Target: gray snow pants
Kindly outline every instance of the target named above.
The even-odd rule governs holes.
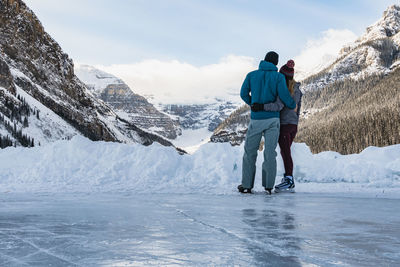
[[[278,142],[280,126],[280,118],[269,118],[271,119],[259,120],[251,120],[247,132],[245,142],[242,169],[242,186],[245,188],[253,188],[256,170],[256,162],[258,150],[262,136],[264,136],[265,141],[264,152],[264,161],[262,165],[262,186],[266,188],[273,188],[275,183],[276,173],[276,158],[277,154],[275,150]]]

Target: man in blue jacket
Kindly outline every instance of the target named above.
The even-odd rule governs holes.
[[[296,104],[291,96],[287,87],[284,75],[278,72],[277,66],[279,58],[277,53],[271,51],[266,54],[265,59],[260,62],[259,69],[248,73],[242,85],[240,95],[244,102],[252,107],[251,115],[251,119],[246,136],[244,150],[242,169],[242,184],[238,186],[238,190],[242,193],[251,193],[251,190],[254,186],[254,182],[256,170],[256,165],[257,153],[262,136],[264,136],[265,141],[264,154],[264,161],[262,167],[262,184],[266,191],[270,193],[275,183],[276,171],[276,158],[277,154],[275,151],[279,136],[280,125],[279,112],[266,111],[256,106],[275,102],[278,96],[285,106],[291,109],[296,109]]]

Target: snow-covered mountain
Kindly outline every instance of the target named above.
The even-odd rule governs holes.
[[[230,95],[223,99],[219,98],[208,99],[208,103],[184,104],[162,104],[159,100],[155,101],[154,96],[147,96],[149,100],[139,95],[132,93],[130,88],[119,78],[111,74],[88,65],[77,65],[75,68],[76,75],[82,80],[93,93],[97,97],[110,105],[119,116],[133,122],[139,126],[154,132],[170,139],[174,139],[178,136],[179,140],[174,140],[180,145],[187,146],[187,142],[182,143],[182,139],[188,139],[188,136],[183,136],[179,137],[181,134],[186,135],[191,134],[193,140],[188,144],[194,145],[209,137],[219,124],[225,119],[240,105],[239,96],[236,94],[237,101]],[[155,102],[154,105],[149,102]]]
[[[309,77],[303,81],[303,90],[305,91],[321,89],[325,86],[337,81],[348,79],[358,79],[373,75],[389,73],[400,65],[400,6],[394,5],[388,8],[377,22],[367,28],[365,33],[353,43],[342,48],[335,62],[323,70]]]
[[[189,129],[194,130],[202,128],[206,128],[211,132],[239,106],[239,104],[228,100],[214,99],[208,104],[190,104],[186,105],[178,104],[160,105],[159,107],[165,112],[176,118],[179,122],[183,130],[184,129]]]
[[[191,153],[195,151],[203,144],[209,141],[214,131],[218,126],[221,123],[233,112],[240,106],[239,102],[216,98],[209,101],[211,103],[205,104],[188,104],[184,105],[180,104],[157,104],[158,109],[165,113],[169,114],[174,120],[178,121],[182,131],[182,135],[172,142],[177,146],[180,147]]]
[[[215,129],[211,137],[210,136],[210,141],[216,143],[221,143],[228,142],[232,145],[240,145],[244,141],[247,130],[248,125],[250,118],[250,109],[248,105],[244,105],[236,110]]]
[[[393,37],[395,42],[398,44],[399,39],[400,25],[400,5],[392,5],[384,12],[382,18],[372,25],[367,28],[365,34],[358,39],[354,44],[347,48],[355,47],[373,40],[382,39],[389,37]]]
[[[74,70],[76,75],[80,80],[86,84],[88,89],[96,95],[100,95],[108,85],[121,85],[125,84],[121,79],[116,77],[113,75],[100,70],[94,67],[89,65],[79,64],[74,64]]]
[[[170,139],[174,139],[181,134],[181,130],[177,121],[173,120],[167,115],[159,111],[142,96],[134,93],[129,86],[120,79],[110,74],[88,65],[77,65],[75,68],[75,72],[79,79],[84,82],[92,93],[98,98],[106,103],[122,118],[133,123],[139,127],[163,136]]]
[[[83,83],[74,74],[73,62],[62,50],[56,41],[46,32],[38,19],[22,0],[0,0],[0,122],[1,146],[16,145],[30,146],[47,143],[60,139],[68,139],[77,134],[86,136],[93,140],[101,140],[133,143],[150,144],[156,141],[168,146],[173,144],[159,136],[145,131],[120,117],[102,101],[96,99]]]
[[[358,40],[342,49],[337,60],[324,70],[302,81],[301,89],[305,92],[302,103],[302,116],[296,141],[306,142],[311,148],[313,152],[332,150],[347,154],[359,152],[369,146],[385,146],[400,143],[400,67],[400,7],[395,5],[390,7],[384,12],[383,17],[367,29],[365,34],[361,36]],[[219,126],[211,137],[211,142],[229,142],[235,145],[243,141],[249,119],[249,109],[243,108],[238,110]]]

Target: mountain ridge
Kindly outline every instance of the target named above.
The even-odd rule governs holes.
[[[302,81],[304,91],[315,90],[338,80],[343,80],[349,78],[356,79],[375,74],[383,73],[383,74],[391,72],[400,65],[400,6],[396,5],[392,5],[385,10],[382,17],[375,23],[367,27],[366,32],[353,43],[345,46],[340,51],[338,57],[333,63],[317,73],[311,75]]]
[[[1,135],[11,139],[14,145],[23,145],[27,143],[38,145],[34,140],[41,139],[43,143],[61,139],[67,139],[76,134],[81,134],[93,140],[98,140],[149,144],[161,138],[143,130],[139,133],[132,124],[122,120],[102,101],[93,97],[86,87],[74,74],[74,64],[67,54],[63,52],[59,45],[45,30],[37,17],[22,0],[0,0],[0,96],[2,100],[0,107],[2,121],[0,125]],[[163,145],[173,145],[166,140],[162,140]],[[45,125],[45,121],[51,124]]]
[[[172,119],[167,115],[159,111],[141,95],[134,93],[132,89],[121,79],[111,74],[98,69],[92,66],[86,65],[78,65],[75,69],[76,74],[86,85],[96,98],[100,99],[110,106],[117,113],[119,117],[136,125],[141,128],[162,136],[171,140],[175,139],[181,134],[181,130],[177,121]]]

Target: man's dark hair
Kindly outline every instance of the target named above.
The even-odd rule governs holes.
[[[272,51],[271,51],[267,53],[264,60],[271,63],[275,65],[277,65],[279,61],[279,56],[276,52]]]

